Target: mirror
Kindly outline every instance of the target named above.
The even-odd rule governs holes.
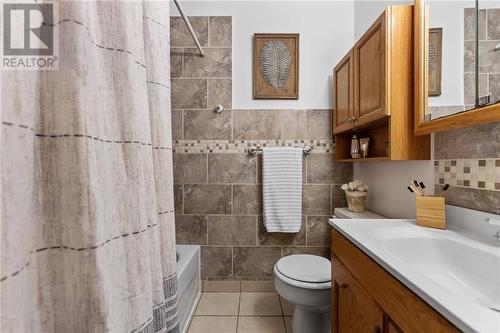
[[[438,120],[442,126],[443,121],[455,115],[460,115],[464,126],[460,126],[455,120],[452,128],[470,126],[478,123],[473,121],[469,122],[463,116],[480,110],[493,112],[488,116],[482,118],[481,123],[487,122],[486,118],[500,121],[500,38],[500,0],[463,0],[459,1],[435,0],[416,0],[416,7],[416,74],[422,76],[416,79],[416,99],[416,113],[416,134],[426,134],[435,130],[424,130],[425,126]]]

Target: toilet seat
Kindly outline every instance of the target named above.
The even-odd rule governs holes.
[[[311,289],[327,289],[331,287],[331,277],[330,273],[331,269],[331,262],[327,259],[319,256],[311,255],[292,255],[281,258],[275,265],[274,268],[275,275],[283,281],[291,285],[302,288]]]

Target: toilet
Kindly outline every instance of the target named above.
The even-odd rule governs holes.
[[[316,255],[299,254],[284,257],[277,261],[274,267],[275,281],[275,288],[282,298],[286,300],[294,306],[294,311],[292,323],[292,329],[293,333],[330,333],[330,318],[331,264],[330,260]]]
[[[277,261],[274,267],[275,281],[275,288],[282,298],[286,300],[294,306],[294,311],[292,323],[292,329],[293,333],[331,333],[331,263],[329,259],[314,255],[299,254],[284,257]],[[335,208],[332,218],[355,219],[378,219],[384,217],[369,211],[365,211],[361,213],[355,213],[351,212],[346,208]]]

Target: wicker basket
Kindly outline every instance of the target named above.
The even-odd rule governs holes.
[[[364,205],[367,196],[367,192],[355,191],[345,191],[346,196],[348,205],[348,209],[353,212],[362,212],[365,210]]]

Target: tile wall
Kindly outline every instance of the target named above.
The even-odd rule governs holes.
[[[272,277],[273,264],[281,257],[291,253],[312,253],[325,256],[329,255],[329,231],[328,220],[334,208],[346,205],[344,194],[339,186],[352,178],[352,164],[335,163],[332,152],[330,110],[297,110],[231,109],[231,17],[195,17],[191,19],[206,53],[204,58],[200,58],[183,23],[178,17],[171,17],[172,112],[174,149],[174,176],[176,200],[176,231],[178,244],[198,244],[202,246],[202,279],[217,280],[224,279],[247,280],[268,279]],[[256,157],[248,156],[246,150],[250,145],[271,146],[294,146],[301,147],[306,144],[313,146],[313,153],[304,159],[303,180],[303,223],[301,231],[296,234],[266,233],[262,221],[261,174],[262,159],[260,155]],[[212,110],[217,103],[226,107],[223,113],[215,114]]]
[[[500,8],[492,9],[480,9],[479,15],[479,96],[483,96],[490,95],[492,103],[500,100],[500,50],[495,51],[494,49],[500,42]],[[466,106],[473,106],[475,97],[475,55],[475,9],[471,8],[464,9],[464,97]]]
[[[445,183],[451,184],[447,197],[448,204],[500,214],[500,122],[495,123],[437,133],[435,134],[434,149],[435,185],[437,194]]]

